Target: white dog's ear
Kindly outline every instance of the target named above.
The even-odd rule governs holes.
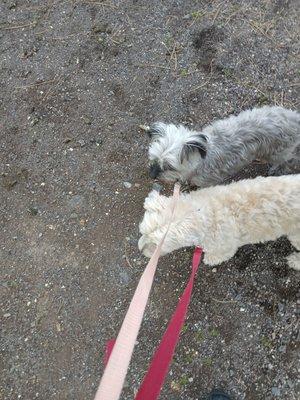
[[[207,154],[207,139],[204,135],[200,134],[196,136],[193,136],[195,137],[189,139],[189,141],[185,143],[182,149],[181,156],[180,158],[182,163],[182,160],[183,162],[184,158],[188,158],[190,154],[196,151],[198,151],[201,157],[201,158],[205,158]]]
[[[156,137],[163,136],[165,131],[165,124],[160,122],[157,122],[149,126],[149,129],[146,131],[149,137],[152,139]]]

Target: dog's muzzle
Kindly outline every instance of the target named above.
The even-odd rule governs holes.
[[[162,171],[162,170],[159,165],[158,163],[152,163],[154,164],[150,165],[150,169],[149,174],[152,179],[156,179],[160,174]]]

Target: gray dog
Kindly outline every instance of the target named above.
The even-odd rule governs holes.
[[[149,148],[150,170],[150,177],[172,182],[179,181],[190,186],[207,187],[219,184],[235,174],[256,159],[271,164],[270,174],[279,175],[288,171],[288,165],[300,161],[300,116],[298,112],[275,106],[266,106],[241,112],[238,116],[231,116],[225,119],[216,121],[199,132],[189,130],[183,126],[168,125],[163,123],[156,123],[148,128],[148,133],[153,140]]]

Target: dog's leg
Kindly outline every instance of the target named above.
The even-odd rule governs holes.
[[[295,252],[288,256],[287,259],[289,267],[298,271],[300,271],[300,252],[298,253]],[[292,235],[288,236],[288,238],[293,246],[298,250],[300,251],[300,234],[298,235]]]
[[[221,249],[214,248],[210,249],[204,248],[204,260],[205,264],[212,266],[221,264],[223,262],[227,261],[232,258],[235,254],[237,250],[238,249],[233,247],[231,248],[219,248]]]

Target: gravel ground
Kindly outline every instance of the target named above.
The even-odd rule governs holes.
[[[1,360],[2,366],[0,400],[31,399],[92,399],[101,375],[103,350],[106,339],[115,336],[146,261],[137,250],[138,226],[143,214],[143,201],[152,185],[147,173],[147,139],[137,126],[157,120],[180,122],[198,128],[211,121],[256,105],[280,104],[293,109],[297,108],[297,92],[299,36],[296,0],[205,1],[79,0],[1,0],[0,5],[0,42],[1,222]],[[278,399],[287,400],[299,399],[299,345],[297,311],[299,304],[299,274],[287,268],[285,257],[294,251],[288,241],[284,238],[276,242],[243,247],[231,261],[212,269],[203,265],[199,272],[187,322],[160,399],[200,400],[214,386],[224,387],[236,400]],[[123,394],[122,400],[132,399],[189,273],[192,249],[176,252],[162,259]],[[254,176],[265,171],[262,166],[252,166],[242,176]]]

